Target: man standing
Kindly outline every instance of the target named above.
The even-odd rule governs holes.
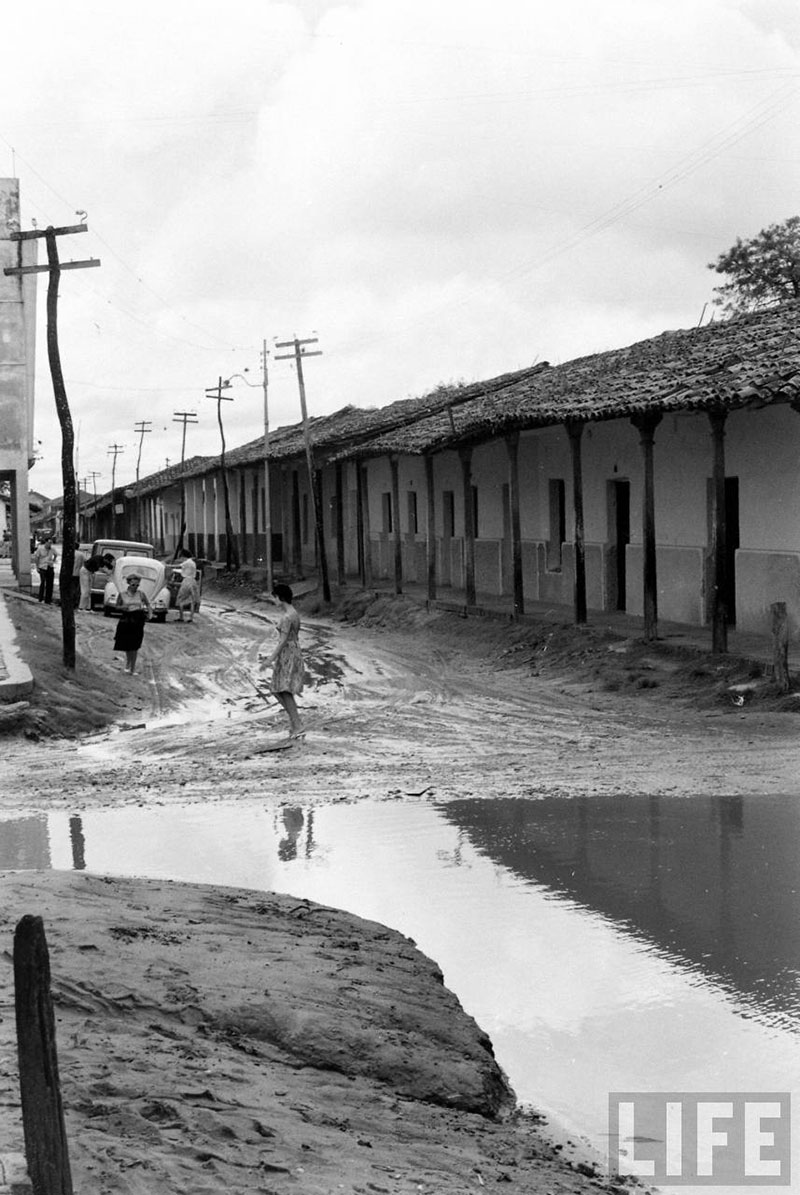
[[[110,553],[90,555],[81,565],[79,574],[80,584],[80,594],[79,611],[91,611],[91,601],[92,583],[95,573],[101,569],[112,570],[114,565],[114,556]]]
[[[40,580],[38,594],[38,601],[47,604],[52,604],[52,600],[54,581],[54,574],[57,557],[51,538],[47,537],[39,545],[34,553],[33,562],[39,574]]]

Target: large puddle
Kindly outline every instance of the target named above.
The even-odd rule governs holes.
[[[242,803],[136,808],[43,815],[4,822],[0,833],[0,868],[56,867],[273,889],[348,909],[403,931],[440,964],[448,984],[489,1035],[520,1099],[536,1104],[601,1149],[605,1150],[609,1091],[790,1092],[800,1072],[800,872],[797,859],[800,800],[789,797],[465,800],[449,804],[359,801],[305,809]]]

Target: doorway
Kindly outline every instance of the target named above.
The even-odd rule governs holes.
[[[626,564],[626,549],[630,541],[630,480],[615,479],[608,482],[607,488],[609,553],[607,575],[608,609],[622,611],[626,610],[626,589],[627,585]]]

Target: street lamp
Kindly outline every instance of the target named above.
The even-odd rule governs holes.
[[[268,593],[272,593],[273,583],[272,538],[270,484],[269,445],[268,377],[266,341],[263,341],[262,368],[264,435],[263,441],[264,455],[264,510],[265,542],[266,588]],[[234,378],[238,378],[251,388],[256,388],[258,384],[251,382],[241,374],[233,374],[227,381],[228,386]]]

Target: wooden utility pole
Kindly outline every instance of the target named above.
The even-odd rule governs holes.
[[[286,342],[277,342],[276,347],[292,347],[293,353],[275,356],[275,360],[295,359],[299,389],[309,483],[314,512],[318,552],[324,602],[330,602],[331,594],[328,573],[321,500],[319,489],[318,476],[314,468],[307,411],[305,390],[302,366],[302,357],[322,355],[321,350],[307,351],[304,346],[311,343],[317,343],[318,338],[314,337],[302,339],[296,338]]]
[[[47,229],[9,234],[11,240],[21,241],[45,237],[48,260],[48,265],[6,267],[4,275],[20,275],[43,272],[49,273],[47,301],[47,340],[48,356],[57,413],[62,433],[62,452],[61,456],[64,511],[60,578],[63,662],[66,667],[74,670],[76,661],[75,644],[75,614],[73,600],[64,600],[64,595],[71,597],[74,557],[77,544],[76,531],[76,491],[74,461],[74,431],[61,366],[57,327],[57,311],[58,289],[62,270],[100,266],[100,261],[96,259],[74,262],[59,262],[57,237],[87,231],[87,224],[55,228],[50,225]]]
[[[225,519],[226,533],[226,566],[229,571],[238,571],[239,565],[239,557],[238,548],[233,529],[230,513],[229,491],[225,459],[225,440],[221,412],[221,404],[222,400],[233,401],[232,396],[223,395],[222,390],[231,386],[230,381],[226,381],[220,376],[216,387],[207,389],[206,396],[214,399],[217,403],[218,422],[221,439],[221,470],[223,485]]]
[[[138,490],[138,485],[140,474],[140,467],[144,435],[152,431],[152,422],[147,420],[143,420],[136,423],[134,428],[135,434],[139,435],[139,444],[137,456],[136,471],[136,481],[137,485],[136,502],[136,534],[139,541],[143,541],[143,533],[141,523],[141,500]]]
[[[116,506],[115,483],[115,473],[117,456],[124,452],[124,447],[115,443],[109,446],[107,454],[113,456],[112,465],[111,511],[112,515],[111,532],[112,538],[116,538]]]
[[[194,424],[198,422],[196,412],[176,411],[173,417],[173,421],[182,423],[181,464],[184,465],[185,457],[186,429],[188,424]],[[173,556],[173,560],[177,559],[183,547],[183,541],[186,530],[186,499],[185,480],[182,474],[181,479],[181,517],[180,532]]]

